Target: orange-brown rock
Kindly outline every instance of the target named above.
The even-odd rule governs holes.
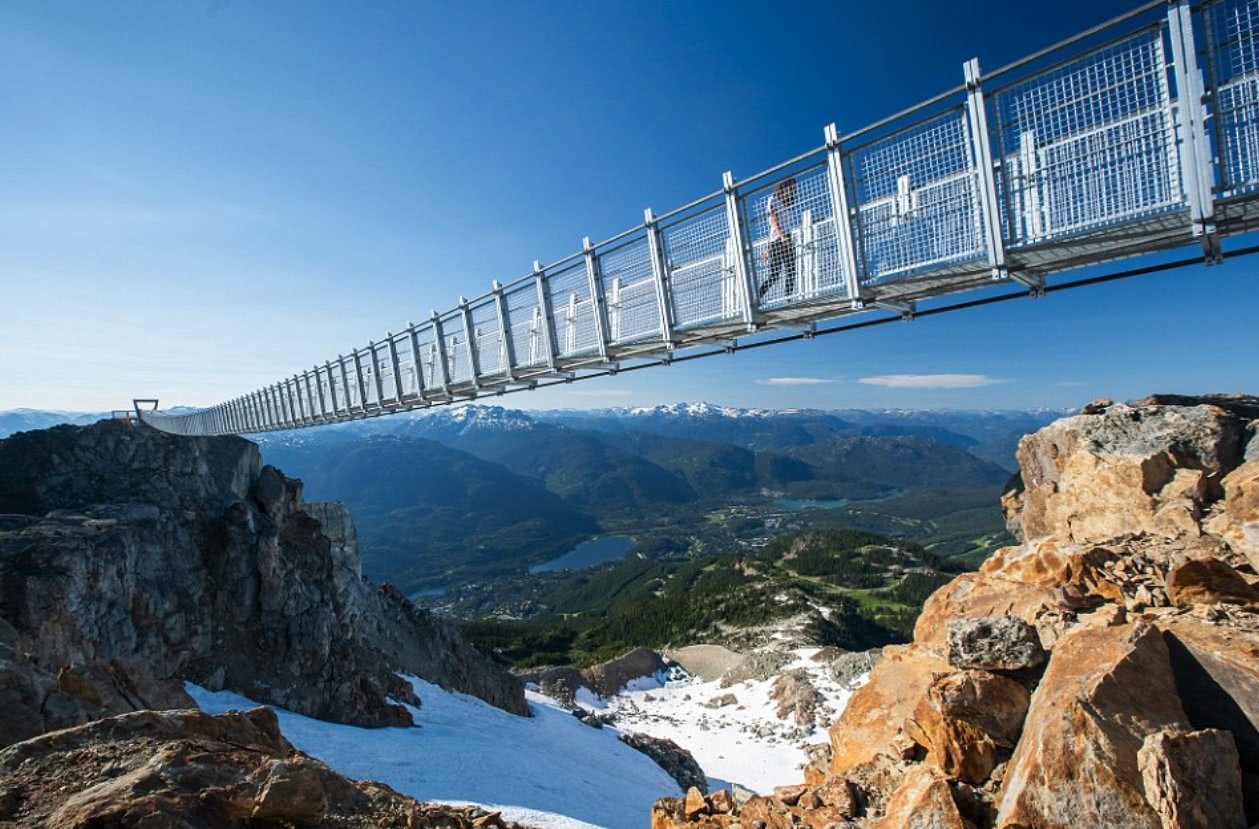
[[[926,602],[914,629],[914,643],[944,658],[948,651],[947,640],[949,621],[957,619],[1013,615],[1039,628],[1047,614],[1068,609],[1062,600],[1061,591],[1029,584],[984,573],[966,573],[958,576],[935,592]]]
[[[1138,753],[1138,763],[1142,776],[1146,799],[1159,815],[1164,829],[1246,829],[1243,807],[1242,780],[1237,749],[1230,732],[1218,730],[1191,731],[1161,731],[1147,737]]]
[[[472,826],[487,814],[482,810],[422,804],[379,783],[351,781],[293,748],[280,733],[277,718],[270,709],[262,708],[214,716],[194,710],[128,713],[41,735],[0,750],[0,826],[20,828],[72,829],[136,826],[170,829],[195,826],[382,827],[417,829]],[[484,825],[517,828],[500,820]]]
[[[1232,567],[1217,559],[1188,559],[1172,566],[1166,580],[1169,597],[1177,607],[1190,607],[1197,604],[1209,604],[1220,603],[1246,605],[1259,604],[1259,591],[1253,587]]]
[[[1223,400],[1182,400],[1169,403],[1153,399],[1060,420],[1021,440],[1018,453],[1023,491],[1005,500],[1012,526],[1028,541],[1052,536],[1063,542],[1080,544],[1097,543],[1127,535],[1147,534],[1174,537],[1199,534],[1204,508],[1222,493],[1221,481],[1241,459],[1246,419],[1238,415],[1249,403]]]
[[[999,748],[1012,749],[1017,741],[1029,703],[1028,691],[1014,680],[982,670],[967,670],[938,677],[918,704],[905,727],[910,737],[927,750],[926,760],[950,776],[974,784],[983,783],[996,764]]]
[[[1253,569],[1259,573],[1259,424],[1251,423],[1251,433],[1257,436],[1251,438],[1247,454],[1248,460],[1228,474],[1223,481],[1224,495],[1222,512],[1208,523],[1208,529],[1218,534],[1237,552],[1247,557]]]
[[[683,805],[683,812],[685,817],[690,820],[702,813],[708,811],[708,805],[705,800],[704,796],[696,787],[691,787],[686,793]]]
[[[947,777],[931,766],[918,766],[906,774],[888,802],[884,817],[873,825],[874,829],[967,829],[953,799]]]
[[[1166,729],[1190,727],[1178,697],[1166,646],[1158,630],[1141,624],[1112,627],[1084,627],[1059,640],[1032,701],[1020,740],[1006,770],[996,824],[1001,829],[1032,827],[1039,829],[1076,829],[1083,826],[1104,826],[1119,829],[1161,829],[1160,817],[1146,801],[1137,756],[1146,737]]]
[[[1251,620],[1252,629],[1210,623],[1184,615],[1158,621],[1169,652],[1180,698],[1193,725],[1198,728],[1215,728],[1229,731],[1234,737],[1244,770],[1250,775],[1259,775],[1259,629],[1259,620],[1248,614]],[[1259,801],[1252,806],[1259,813]]]
[[[832,759],[831,774],[839,776],[853,767],[871,760],[878,754],[885,753],[925,694],[936,674],[948,673],[952,670],[941,657],[917,645],[887,647],[871,675],[870,680],[853,694],[841,717],[831,728]]]

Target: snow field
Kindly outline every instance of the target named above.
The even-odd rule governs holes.
[[[419,709],[408,706],[418,727],[370,729],[320,721],[274,707],[284,736],[298,748],[351,778],[378,780],[416,799],[454,803],[475,803],[524,824],[549,829],[641,829],[649,822],[650,808],[656,799],[681,793],[675,781],[645,755],[619,742],[613,729],[592,729],[542,695],[527,693],[533,718],[514,716],[470,696],[449,692],[422,680],[408,677],[423,703]],[[188,683],[187,689],[202,710],[212,713],[253,708],[258,704],[233,692],[212,692]]]

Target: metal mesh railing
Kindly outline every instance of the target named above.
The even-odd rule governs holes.
[[[496,376],[504,373],[507,366],[505,358],[502,333],[499,324],[497,304],[493,298],[485,301],[475,302],[470,305],[470,315],[473,327],[473,341],[478,361],[478,369],[483,376]]]
[[[857,150],[850,159],[858,207],[858,236],[864,261],[863,287],[980,259],[986,253],[970,127],[964,111],[950,111]]]
[[[547,287],[551,308],[552,327],[555,333],[558,357],[567,358],[588,355],[596,351],[598,343],[595,327],[596,323],[591,297],[590,278],[584,261],[579,261],[547,275]]]
[[[774,179],[743,195],[741,199],[751,261],[756,305],[764,311],[846,295],[848,281],[843,269],[835,223],[834,200],[824,162]]]
[[[1216,135],[1222,157],[1221,176],[1225,196],[1232,196],[1253,191],[1259,186],[1259,0],[1224,0],[1209,7],[1205,16],[1209,64],[1215,86]]]
[[[1036,244],[1048,240],[1088,232],[1104,226],[1140,219],[1184,204],[1179,180],[1163,32],[1151,29],[1096,52],[1047,71],[997,93],[995,100],[1003,166],[1005,232],[1008,245]]]
[[[724,203],[714,202],[711,206],[661,227],[665,262],[676,324],[679,331],[739,318],[742,312],[734,257],[739,255],[731,237]]]
[[[598,267],[607,313],[610,344],[619,345],[657,339],[661,336],[661,317],[656,288],[655,273],[648,239],[642,234],[602,252],[598,255]]]
[[[780,326],[805,324],[876,305],[912,310],[912,303],[1011,276],[1039,290],[1047,273],[1194,242],[1218,259],[1218,236],[1259,227],[1259,94],[1259,0],[1208,0],[1200,8],[1154,1],[984,76],[975,60],[964,66],[963,84],[846,136],[829,127],[825,145],[741,181],[727,173],[720,190],[658,217],[648,211],[642,224],[532,273],[317,368],[222,405],[189,415],[138,412],[147,422],[187,434],[286,428],[461,400],[550,376],[570,379],[587,369]],[[1199,81],[1198,58],[1206,60],[1205,83]]]

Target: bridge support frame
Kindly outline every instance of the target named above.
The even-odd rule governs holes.
[[[608,358],[608,349],[609,329],[598,264],[590,238],[583,237],[583,256],[588,280],[596,338],[596,347],[601,361],[606,362]]]
[[[441,390],[446,399],[451,399],[450,384],[450,373],[446,346],[441,319],[437,311],[433,309],[431,318],[437,357],[436,361],[439,365],[439,371],[436,377],[440,379]]]
[[[668,283],[668,272],[660,236],[659,226],[651,208],[644,208],[644,224],[653,274],[654,288],[657,301],[662,342],[666,350],[674,349],[673,330],[674,326],[673,311]]]
[[[407,331],[410,344],[412,367],[414,373],[416,386],[416,394],[420,400],[426,401],[426,384],[424,379],[418,337],[415,324],[409,321]]]
[[[962,66],[967,93],[967,109],[974,162],[976,166],[981,218],[988,251],[988,258],[994,280],[1009,277],[1005,259],[1004,241],[1001,229],[991,141],[988,127],[986,99],[982,90],[982,76],[978,59],[973,57]]]
[[[515,358],[514,349],[509,322],[509,315],[501,283],[497,280],[492,281],[492,291],[500,334],[500,358],[503,364],[503,375],[509,383],[515,380]]]
[[[832,205],[832,212],[839,248],[839,255],[844,268],[847,294],[855,311],[865,306],[861,290],[857,256],[852,227],[852,219],[843,167],[843,160],[837,125],[831,122],[824,130],[827,152],[828,181]]]
[[[742,318],[749,331],[755,330],[759,318],[753,302],[755,291],[752,281],[751,270],[748,266],[748,254],[738,202],[737,190],[732,171],[723,172],[722,186],[725,198],[728,231],[735,253],[733,265],[735,278],[742,303]]]
[[[482,388],[479,355],[470,307],[466,298],[460,295],[459,307],[464,331],[464,336],[469,365],[469,372],[473,388],[478,391]]]
[[[1222,251],[1214,216],[1214,181],[1211,149],[1207,139],[1204,120],[1204,86],[1202,72],[1198,64],[1190,0],[1171,0],[1168,9],[1168,28],[1171,42],[1178,100],[1175,110],[1181,178],[1189,206],[1193,235],[1199,238],[1207,263],[1222,262]]]
[[[538,306],[541,311],[542,319],[543,338],[547,348],[547,366],[553,373],[557,368],[558,346],[553,323],[552,310],[549,294],[547,290],[544,274],[540,261],[535,260],[533,264],[533,272],[538,299]]]

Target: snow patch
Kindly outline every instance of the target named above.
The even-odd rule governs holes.
[[[467,695],[450,692],[419,679],[407,677],[422,701],[421,708],[408,707],[418,727],[370,729],[320,721],[275,707],[284,736],[298,748],[352,778],[378,780],[416,799],[452,803],[473,803],[501,812],[509,819],[545,829],[641,829],[648,821],[652,804],[657,798],[681,794],[676,782],[645,755],[618,741],[616,729],[591,729],[542,694],[526,692],[532,718],[517,717]],[[202,710],[213,713],[254,708],[258,704],[231,691],[213,692],[189,683],[185,687]]]

